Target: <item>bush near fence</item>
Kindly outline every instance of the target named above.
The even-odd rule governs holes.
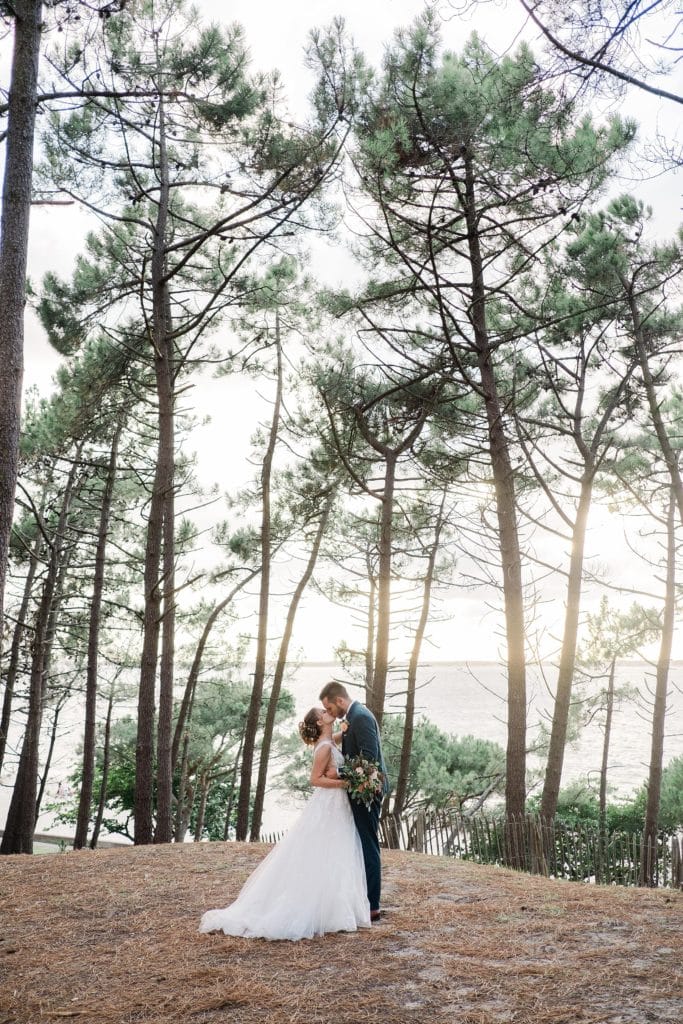
[[[586,826],[569,827],[531,814],[510,820],[479,815],[468,819],[454,812],[442,811],[429,813],[419,811],[414,814],[397,819],[389,814],[380,822],[384,846],[436,855],[457,857],[483,864],[504,866],[513,863],[522,870],[552,877],[605,884],[639,885],[642,856],[649,853],[641,833],[607,832]],[[649,849],[654,885],[683,889],[683,835],[660,832]]]

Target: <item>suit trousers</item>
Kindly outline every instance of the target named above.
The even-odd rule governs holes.
[[[376,800],[368,808],[360,802],[350,801],[357,831],[361,841],[367,884],[367,893],[371,911],[378,910],[380,906],[381,886],[381,862],[380,847],[378,835],[381,802]]]

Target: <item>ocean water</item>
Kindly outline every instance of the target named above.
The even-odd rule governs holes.
[[[417,683],[417,713],[425,716],[446,733],[462,736],[469,735],[506,745],[506,679],[501,665],[492,662],[452,663],[434,662],[420,667]],[[629,684],[638,690],[638,697],[615,707],[612,724],[608,779],[614,799],[630,796],[646,779],[650,759],[653,671],[646,663],[636,662],[617,666],[616,688]],[[563,785],[580,777],[591,776],[596,786],[602,757],[604,713],[597,712],[591,723],[581,733],[579,742],[566,749],[563,770]],[[541,719],[549,726],[557,671],[550,665],[529,669],[527,685],[528,713],[528,741],[531,746]],[[306,664],[301,666],[286,684],[295,699],[298,718],[318,702],[318,694],[324,683],[334,678],[346,681],[339,667],[332,664]],[[672,665],[668,697],[664,763],[683,753],[683,661]],[[271,788],[264,810],[264,831],[277,831],[287,826],[297,812],[296,803]],[[405,671],[394,670],[389,687],[388,711],[401,711],[405,701]],[[544,762],[530,754],[529,769],[542,768]],[[351,693],[362,699],[362,689],[349,687]]]
[[[506,745],[506,680],[500,665],[491,662],[455,663],[425,663],[418,672],[417,713],[428,718],[445,732],[460,736],[471,735]],[[638,690],[639,697],[614,708],[609,773],[613,797],[627,797],[645,780],[649,766],[651,731],[651,693],[654,683],[651,669],[642,662],[618,666],[616,686],[629,683]],[[286,727],[293,730],[308,708],[318,703],[318,694],[324,683],[334,678],[346,681],[351,693],[363,699],[362,689],[350,686],[340,667],[332,663],[308,664],[298,667],[285,684],[295,698],[296,716]],[[591,774],[596,781],[602,754],[602,713],[582,733],[579,742],[566,750],[562,783]],[[74,751],[81,738],[82,710],[75,704],[65,711],[47,792],[53,796],[70,773],[75,757]],[[665,763],[683,753],[683,661],[671,666],[664,759]],[[550,714],[556,673],[554,667],[548,665],[528,671],[528,739],[531,746],[539,720]],[[278,789],[270,778],[264,810],[263,832],[278,832],[285,829],[301,810],[298,800]],[[405,671],[393,670],[389,686],[388,711],[400,712],[404,704]],[[11,793],[11,779],[5,774],[0,787],[0,828],[4,823]],[[38,830],[67,834],[66,826],[53,827],[49,814],[39,818]],[[542,762],[530,755],[529,769],[542,768]]]

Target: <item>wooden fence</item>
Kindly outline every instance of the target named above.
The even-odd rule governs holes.
[[[449,811],[429,813],[420,812],[397,819],[389,815],[381,821],[381,836],[384,846],[443,856],[454,856],[484,864],[513,865],[521,870],[552,877],[609,884],[639,885],[643,856],[647,857],[652,870],[652,885],[683,889],[683,835],[658,834],[654,842],[644,843],[642,833],[606,832],[580,825],[571,828],[556,822],[529,815],[511,821],[479,815],[470,819]]]

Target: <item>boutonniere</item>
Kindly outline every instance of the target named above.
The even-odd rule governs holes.
[[[340,730],[343,734],[344,733],[348,730],[348,721],[344,720],[340,723]]]

